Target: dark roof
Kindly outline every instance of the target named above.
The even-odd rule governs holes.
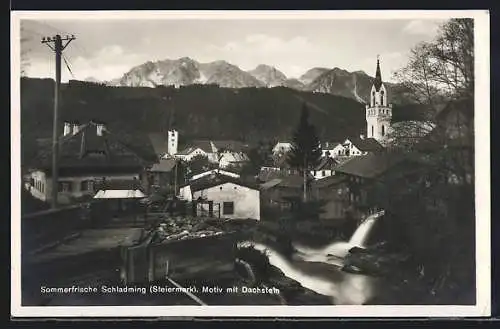
[[[342,175],[333,175],[317,180],[313,181],[313,186],[317,188],[324,188],[336,185],[345,181],[346,177]]]
[[[177,162],[177,160],[172,158],[168,158],[170,159],[160,159],[159,162],[154,164],[150,170],[152,172],[170,172],[174,169]]]
[[[282,178],[286,176],[286,173],[282,172],[278,170],[260,170],[259,175],[258,173],[257,179],[262,182],[266,182],[271,180],[274,179]]]
[[[294,174],[290,175],[289,175],[282,178],[280,183],[276,186],[282,187],[293,188],[301,188],[303,187],[304,179],[302,175]],[[307,176],[310,181],[314,180],[314,179],[309,173]]]
[[[167,139],[163,133],[149,133],[149,138],[156,154],[159,155],[163,155],[167,153],[168,151],[168,143]]]
[[[375,178],[381,175],[394,166],[408,159],[405,155],[393,152],[385,152],[383,153],[374,153],[360,156],[356,156],[337,167],[335,172],[368,178]]]
[[[182,186],[190,185],[192,192],[204,190],[209,188],[228,183],[232,183],[238,185],[247,187],[251,189],[258,190],[258,186],[256,184],[252,183],[236,178],[220,174],[216,174],[206,176],[191,182]]]
[[[318,166],[316,166],[315,170],[334,170],[338,163],[336,160],[330,157],[322,157]]]
[[[260,185],[261,190],[266,190],[278,185],[281,183],[282,179],[278,178],[274,178]]]
[[[384,148],[376,139],[372,138],[351,137],[347,139],[350,140],[352,144],[356,146],[360,151],[365,152],[375,152],[382,151]]]
[[[95,185],[95,189],[98,190],[143,190],[140,180],[135,179],[137,180],[106,180],[99,182]]]
[[[90,122],[80,127],[80,130],[75,134],[60,137],[59,142],[60,147],[59,154],[59,168],[66,168],[100,167],[109,168],[132,167],[141,167],[155,163],[158,159],[151,144],[149,138],[137,133],[133,134],[120,132],[111,132],[108,130],[103,130],[102,136],[98,136],[96,130],[96,123]],[[52,151],[51,144],[46,140],[39,140],[40,148],[33,165],[42,168],[50,168],[52,161]]]
[[[240,141],[230,140],[214,140],[213,143],[218,150],[227,150],[229,151],[240,152],[244,151],[250,147],[249,144],[246,144]]]
[[[186,155],[190,153],[199,148],[200,149],[207,153],[212,153],[213,151],[211,141],[207,140],[198,140],[192,142],[188,145],[180,152],[177,153]]]

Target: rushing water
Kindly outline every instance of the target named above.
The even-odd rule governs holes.
[[[361,274],[342,272],[343,260],[351,248],[356,246],[363,247],[367,240],[377,219],[383,212],[368,216],[356,230],[348,242],[335,242],[322,248],[311,248],[301,245],[293,244],[297,252],[289,259],[266,245],[255,243],[250,243],[257,249],[265,252],[269,258],[270,264],[280,269],[288,277],[300,283],[305,287],[320,294],[331,297],[332,303],[338,305],[359,305],[364,304],[377,294],[378,283],[376,278]]]

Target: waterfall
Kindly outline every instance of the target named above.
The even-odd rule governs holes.
[[[376,221],[378,217],[369,217],[363,221],[356,230],[349,241],[349,244],[352,246],[364,247],[367,240],[372,230],[372,228]]]
[[[332,255],[341,258],[345,257],[351,248],[356,247],[364,247],[371,232],[373,227],[376,222],[378,218],[384,215],[384,210],[371,214],[360,224],[353,234],[348,242],[343,241],[339,242],[335,242],[325,247],[321,252],[323,255],[327,256]]]

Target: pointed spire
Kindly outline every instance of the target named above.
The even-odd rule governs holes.
[[[377,55],[377,63],[375,79],[374,83],[376,91],[379,91],[382,84],[382,80],[381,76],[380,65],[379,55]]]

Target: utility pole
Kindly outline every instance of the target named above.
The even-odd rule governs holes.
[[[53,209],[57,208],[58,202],[57,203],[58,195],[58,176],[59,142],[59,134],[58,130],[59,122],[60,91],[61,77],[61,59],[62,53],[71,41],[75,39],[74,35],[68,36],[62,38],[59,34],[54,37],[46,37],[42,38],[42,44],[46,44],[55,54],[55,64],[56,69],[55,76],[55,85],[53,121],[52,155],[52,191],[51,205]],[[66,44],[62,44],[64,40]]]

